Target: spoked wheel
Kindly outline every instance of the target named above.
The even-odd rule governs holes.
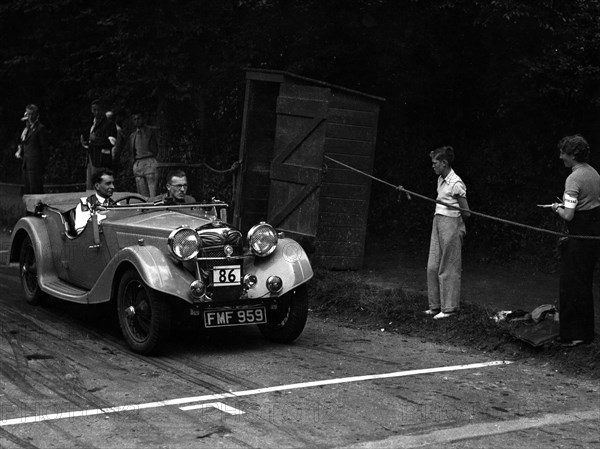
[[[308,299],[306,285],[304,284],[287,293],[278,299],[278,308],[276,309],[267,311],[267,324],[260,324],[259,328],[262,334],[268,339],[275,342],[284,343],[289,343],[296,339],[302,332],[306,324],[308,312]]]
[[[155,350],[160,343],[168,337],[171,321],[170,310],[163,296],[147,287],[137,272],[129,269],[122,277],[119,284],[117,302],[119,322],[124,337],[133,351],[142,354],[148,354]]]
[[[46,297],[46,295],[40,288],[38,280],[38,260],[31,240],[29,236],[26,236],[22,244],[21,249],[19,263],[21,284],[25,295],[26,301],[33,305],[39,305]]]

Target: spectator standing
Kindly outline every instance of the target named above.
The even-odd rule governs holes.
[[[427,270],[427,279],[429,308],[425,313],[436,319],[441,319],[449,317],[457,313],[460,308],[460,299],[462,260],[462,245],[466,230],[463,218],[469,216],[465,184],[452,168],[455,155],[452,146],[443,146],[431,152],[432,165],[434,172],[438,175],[437,188],[437,202],[433,221]],[[452,207],[461,207],[462,211]]]
[[[92,177],[98,167],[112,168],[114,166],[113,149],[117,141],[118,133],[115,123],[111,121],[106,117],[104,107],[100,100],[94,100],[91,105],[91,112],[94,118],[89,134],[89,138],[85,139],[83,135],[80,138],[82,146],[87,149],[86,189],[89,190],[93,189]]]
[[[157,193],[158,171],[158,162],[156,158],[158,153],[158,140],[155,128],[148,126],[145,122],[144,114],[136,110],[132,115],[132,121],[136,129],[129,136],[126,147],[130,148],[133,156],[133,174],[135,178],[137,192],[141,195],[147,197],[155,197]]]
[[[24,187],[24,194],[40,194],[44,192],[43,184],[45,169],[49,156],[47,133],[45,126],[39,120],[39,110],[37,106],[33,104],[28,104],[26,108],[24,119],[26,119],[26,126],[22,132],[20,142],[15,157],[22,160],[22,171]]]
[[[113,145],[111,151],[113,163],[113,170],[117,170],[117,143],[121,137],[123,131],[117,120],[116,114],[112,111],[106,111],[105,114],[108,120],[114,123],[117,130],[117,138]]]
[[[591,342],[594,336],[593,277],[595,266],[600,256],[600,241],[596,239],[575,238],[569,237],[561,243],[559,297],[559,314],[560,342],[568,347]],[[562,203],[553,203],[552,210],[565,221],[570,235],[600,236],[600,176],[596,170],[587,163],[590,153],[589,143],[580,135],[565,136],[558,144],[559,156],[567,168],[571,169],[571,173],[566,180]]]

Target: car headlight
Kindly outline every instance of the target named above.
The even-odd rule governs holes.
[[[201,246],[201,239],[194,229],[187,227],[180,227],[173,231],[168,238],[168,245],[173,256],[180,260],[184,261],[189,260],[197,256]]]
[[[264,257],[273,253],[277,247],[278,239],[277,233],[273,227],[265,222],[261,222],[250,229],[247,237],[251,251],[257,256]]]

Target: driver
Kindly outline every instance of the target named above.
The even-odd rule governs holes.
[[[115,190],[113,173],[110,169],[104,168],[99,168],[93,175],[91,180],[95,190],[95,193],[86,198],[84,196],[75,208],[74,229],[78,236],[84,229],[91,216],[92,212],[97,210],[99,207],[104,206],[114,205],[115,201],[111,198]],[[105,217],[99,215],[99,221]]]
[[[167,190],[167,193],[152,198],[148,201],[158,205],[169,205],[191,203],[195,203],[196,201],[194,197],[187,195],[188,183],[186,175],[183,170],[173,170],[168,173],[166,186]]]

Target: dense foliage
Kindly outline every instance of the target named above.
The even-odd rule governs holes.
[[[375,175],[431,197],[436,192],[428,154],[432,147],[449,143],[457,149],[456,170],[467,182],[471,207],[478,211],[558,230],[554,217],[535,208],[535,203],[551,201],[561,190],[566,173],[556,155],[556,142],[564,134],[579,132],[585,135],[596,149],[600,148],[598,129],[600,46],[600,6],[598,0],[573,0],[568,2],[512,0],[133,0],[128,2],[87,0],[4,0],[0,6],[0,149],[0,181],[17,181],[18,167],[13,155],[24,105],[32,102],[41,106],[42,120],[51,130],[54,149],[47,182],[83,182],[83,157],[77,137],[90,126],[90,100],[101,96],[117,114],[126,130],[132,108],[143,108],[162,132],[162,160],[208,163],[216,168],[227,168],[237,159],[244,87],[244,66],[282,69],[387,98],[380,115]],[[370,228],[395,232],[421,241],[429,233],[431,205],[418,201],[397,203],[397,196],[388,187],[374,183]],[[546,244],[545,236],[476,218],[470,226],[477,244],[509,252],[524,246]],[[215,191],[230,184],[230,177],[203,171],[203,189]],[[124,154],[121,178],[126,186],[130,171]],[[598,166],[598,154],[591,162]]]

